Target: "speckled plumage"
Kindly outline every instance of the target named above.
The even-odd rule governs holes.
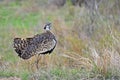
[[[37,54],[45,54],[49,53],[49,54],[53,51],[55,47],[57,42],[55,36],[54,37],[53,33],[51,33],[48,29],[47,31],[41,34],[38,34],[30,38],[23,39],[19,38],[14,38],[14,46],[15,50],[19,57],[23,58],[24,59],[28,59]]]

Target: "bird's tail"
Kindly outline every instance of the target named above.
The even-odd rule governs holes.
[[[25,53],[25,48],[27,47],[27,43],[24,39],[18,38],[14,38],[14,42],[13,45],[15,49],[15,50],[18,55],[19,56],[24,59],[27,59],[26,55],[27,56]]]

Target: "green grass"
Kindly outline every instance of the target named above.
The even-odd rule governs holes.
[[[19,76],[14,73],[7,71],[0,71],[0,77],[8,77],[15,76]]]
[[[0,20],[0,26],[3,27],[9,26],[20,27],[26,28],[31,27],[37,24],[38,24],[38,20],[41,18],[42,14],[41,13],[31,12],[29,13],[25,11],[26,12],[20,12],[19,14],[20,8],[22,6],[13,5],[9,5],[11,6],[1,6],[0,9],[0,15],[1,19]]]
[[[53,69],[52,71],[51,69],[51,74],[57,76],[62,77],[66,77],[67,73],[67,72],[64,71],[66,70],[58,69]]]
[[[6,77],[10,78],[8,77],[15,77],[13,76],[19,77],[23,80],[28,80],[30,73],[26,72],[27,71],[18,72],[6,71],[0,71],[0,78],[4,77],[2,78]]]

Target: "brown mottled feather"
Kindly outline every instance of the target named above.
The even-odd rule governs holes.
[[[30,38],[23,39],[19,38],[15,38],[14,41],[14,46],[16,53],[17,51],[18,56],[19,56],[24,59],[28,59],[36,54],[44,54],[51,53],[55,47],[56,46],[56,42],[57,42],[54,35],[49,31],[47,31],[44,33],[35,35],[34,37]]]

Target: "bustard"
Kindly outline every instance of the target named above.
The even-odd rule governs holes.
[[[41,34],[38,34],[30,38],[23,39],[19,38],[14,38],[14,47],[16,52],[20,58],[24,59],[28,59],[37,54],[45,54],[49,53],[49,54],[53,51],[56,46],[57,41],[56,40],[55,36],[54,35],[50,30],[51,26],[51,23],[47,23],[44,27],[45,32]]]

